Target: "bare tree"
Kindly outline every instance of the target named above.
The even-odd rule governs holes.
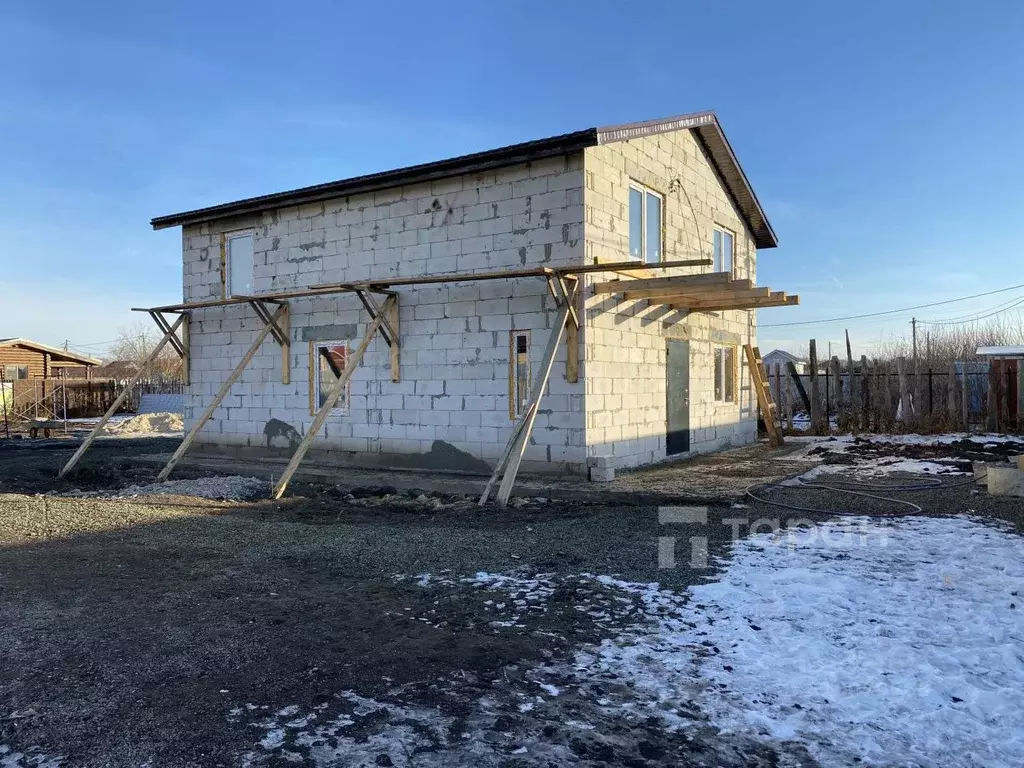
[[[110,355],[113,360],[129,363],[136,371],[142,366],[159,342],[162,336],[155,328],[144,323],[137,323],[132,326],[120,329],[117,340],[110,348]],[[181,361],[177,354],[169,345],[165,345],[151,367],[153,374],[173,376],[180,375],[182,368]]]

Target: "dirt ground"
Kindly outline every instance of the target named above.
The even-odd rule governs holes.
[[[579,650],[614,637],[637,620],[635,601],[593,576],[604,574],[679,590],[712,577],[714,568],[694,567],[681,555],[672,569],[658,568],[658,538],[667,534],[654,505],[532,500],[514,508],[478,507],[470,496],[378,488],[295,485],[285,500],[216,501],[186,497],[83,498],[60,495],[150,483],[158,468],[133,461],[134,455],[172,451],[175,440],[100,441],[74,477],[57,482],[53,475],[71,451],[58,440],[0,447],[0,766],[472,765],[477,766],[646,766],[679,765],[754,766],[815,764],[802,745],[721,736],[687,701],[666,702],[654,709],[637,706],[629,679],[603,679],[576,686],[558,676]],[[726,553],[736,519],[778,518],[779,509],[744,501],[731,490],[709,492],[708,522],[703,528],[712,564]],[[972,511],[1021,523],[1015,500],[993,500],[962,487],[920,492],[914,498],[937,514]],[[845,500],[820,493],[816,506],[842,511]],[[198,477],[210,472],[185,466],[175,477]],[[686,729],[666,727],[668,717],[692,722]]]

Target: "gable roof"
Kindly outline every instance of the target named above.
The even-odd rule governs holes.
[[[807,361],[785,350],[779,349],[773,349],[773,350],[764,355],[762,359],[766,359],[770,357],[780,357],[789,362],[798,363],[806,363]]]
[[[54,363],[69,363],[78,365],[93,366],[101,364],[101,360],[78,353],[54,347],[37,342],[22,338],[5,338],[0,340],[0,347],[22,347],[50,354]]]
[[[778,245],[776,236],[714,113],[709,111],[650,121],[593,128],[457,157],[280,192],[153,218],[150,225],[155,229],[205,222],[220,218],[319,201],[341,196],[372,192],[404,185],[436,180],[458,175],[475,173],[549,157],[573,153],[595,146],[678,130],[690,129],[749,228],[758,248],[772,248]]]

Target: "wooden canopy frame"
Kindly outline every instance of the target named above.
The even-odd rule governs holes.
[[[596,294],[622,294],[622,301],[646,300],[652,305],[667,305],[674,309],[702,312],[711,312],[741,309],[751,309],[799,305],[799,295],[788,296],[785,292],[772,290],[766,287],[756,287],[750,279],[735,279],[727,271],[697,275],[671,276],[632,280],[616,280],[596,283],[594,289]]]
[[[712,261],[704,258],[647,264],[635,261],[573,266],[402,277],[369,281],[318,285],[306,288],[146,308],[132,308],[149,315],[164,335],[119,396],[58,474],[61,478],[73,469],[135,385],[149,370],[164,347],[170,344],[184,362],[186,384],[190,382],[190,348],[188,328],[193,311],[226,306],[249,305],[263,325],[253,342],[157,477],[164,482],[254,357],[268,335],[281,347],[282,384],[290,382],[290,300],[354,292],[370,316],[370,323],[355,353],[348,357],[343,374],[333,386],[274,489],[274,498],[280,498],[354,372],[377,332],[390,347],[392,380],[400,381],[400,331],[397,293],[394,287],[536,277],[544,278],[559,312],[530,403],[516,427],[483,500],[500,472],[505,471],[498,498],[500,504],[507,502],[561,338],[565,336],[567,344],[566,376],[569,382],[578,381],[579,357],[578,333],[580,325],[575,303],[578,293],[578,274],[597,272],[631,272],[636,270],[705,267]],[[170,313],[178,316],[172,323],[166,316]]]

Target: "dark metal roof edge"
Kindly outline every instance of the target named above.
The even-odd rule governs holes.
[[[655,120],[601,127],[597,129],[598,143],[604,144],[685,129],[693,130],[701,141],[702,147],[736,206],[746,220],[758,248],[777,248],[778,241],[774,231],[714,112],[704,111]],[[709,138],[719,141],[729,168],[723,168],[708,143]],[[735,172],[738,184],[730,182],[730,171]],[[749,204],[744,204],[743,197],[749,197]]]
[[[346,195],[366,193],[406,185],[484,171],[538,159],[581,151],[598,143],[598,129],[592,128],[582,131],[536,140],[438,161],[410,166],[236,201],[153,218],[150,223],[155,230],[181,225],[209,221],[214,219],[257,212],[269,209],[302,204]]]

